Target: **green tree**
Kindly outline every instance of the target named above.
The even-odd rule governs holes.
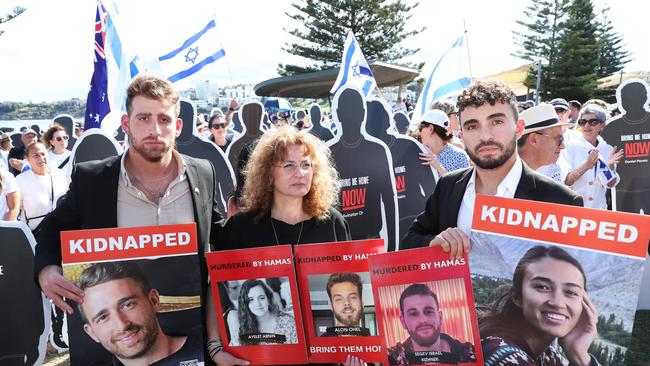
[[[513,31],[513,37],[519,48],[513,55],[528,61],[542,60],[546,66],[542,69],[542,78],[540,94],[544,97],[552,87],[553,76],[551,71],[556,60],[559,41],[564,25],[563,21],[569,5],[569,0],[532,0],[531,4],[524,10],[525,20],[515,21],[524,29]],[[523,84],[532,89],[536,88],[537,71],[535,67],[531,67]]]
[[[624,49],[623,38],[615,30],[608,15],[609,7],[602,10],[599,20],[597,18],[597,35],[599,50],[599,55],[597,71],[598,78],[609,76],[617,73],[623,69],[624,65],[630,61],[631,54]]]
[[[597,70],[599,57],[598,53],[597,30],[593,8],[592,0],[573,0],[567,11],[567,18],[564,22],[555,63],[548,68],[553,80],[549,88],[551,95],[567,99],[586,100],[592,97],[598,85],[596,69]]]
[[[296,14],[285,13],[291,18],[302,23],[303,27],[294,29],[288,32],[301,40],[295,43],[286,43],[283,50],[290,54],[299,56],[314,61],[307,67],[287,64],[278,64],[278,72],[282,75],[290,75],[322,70],[339,66],[344,42],[350,29],[355,35],[367,60],[395,61],[415,53],[420,50],[405,48],[400,45],[402,41],[421,32],[425,28],[407,30],[405,24],[411,16],[410,12],[419,4],[407,5],[400,0],[395,1],[377,0],[303,0],[292,4]]]
[[[20,6],[16,6],[12,11],[12,12],[4,16],[0,16],[0,24],[4,23],[12,19],[25,12],[26,8]],[[1,35],[5,32],[2,30],[0,30],[0,35]]]

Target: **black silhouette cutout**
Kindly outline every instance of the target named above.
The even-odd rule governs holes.
[[[322,126],[321,121],[322,123],[323,115],[320,106],[316,104],[312,104],[310,107],[309,114],[312,128],[308,131],[317,137],[321,140],[325,142],[330,140],[335,137],[330,130]]]
[[[393,118],[395,122],[395,126],[397,130],[400,134],[405,135],[410,125],[410,120],[408,116],[404,112],[400,111],[397,111],[393,116]]]
[[[0,299],[0,312],[2,316],[0,338],[0,365],[30,365],[39,364],[44,360],[46,349],[46,340],[49,330],[50,304],[44,297],[34,281],[34,253],[33,248],[36,244],[34,237],[23,223],[0,221],[0,234],[2,245],[0,245]],[[39,350],[39,342],[42,346]]]
[[[243,133],[244,129],[244,128],[242,124],[239,111],[236,111],[233,113],[231,125],[232,123],[232,130],[237,132],[239,134]]]
[[[389,150],[381,141],[365,133],[366,113],[365,99],[358,89],[349,87],[340,89],[334,97],[333,110],[340,127],[342,134],[328,143],[341,178],[342,187],[340,199],[340,207],[350,226],[352,239],[362,239],[384,237],[387,251],[395,251],[397,243],[398,211],[394,177],[392,173],[392,164]]]
[[[621,211],[639,213],[642,209],[645,214],[650,213],[650,113],[648,109],[648,85],[643,80],[631,79],[621,84],[617,91],[617,101],[622,113],[609,121],[602,135],[606,142],[623,149],[625,153],[624,158],[617,164],[617,172],[620,177],[620,181],[616,188],[616,210]]]
[[[409,137],[389,132],[394,126],[390,119],[390,109],[388,105],[377,99],[373,99],[368,104],[368,109],[366,127],[367,132],[382,141],[391,152],[397,193],[399,212],[399,239],[403,238],[408,232],[409,228],[413,221],[425,208],[427,197],[434,191],[436,180],[433,171],[428,165],[422,165],[418,154],[425,152],[422,146],[415,140]]]
[[[219,211],[225,214],[227,206],[227,198],[234,187],[234,174],[231,166],[222,150],[218,146],[207,139],[198,135],[194,121],[196,118],[196,108],[190,101],[182,99],[180,117],[183,121],[183,125],[181,133],[176,139],[177,151],[183,154],[197,158],[205,159],[210,161],[215,169],[218,187],[214,195],[218,198],[218,205]]]
[[[263,105],[259,102],[255,101],[244,104],[240,109],[240,115],[239,115],[244,127],[244,131],[242,135],[231,143],[226,150],[226,154],[230,160],[231,166],[238,167],[238,161],[242,148],[250,145],[256,141],[263,133],[262,127],[264,110]]]
[[[68,161],[62,168],[70,178],[73,166],[79,163],[94,160],[101,160],[113,156],[118,155],[122,153],[122,149],[120,145],[115,139],[100,128],[93,128],[84,132],[77,141]]]

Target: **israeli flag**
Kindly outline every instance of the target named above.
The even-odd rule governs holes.
[[[465,37],[463,33],[454,43],[450,49],[445,52],[431,70],[427,74],[426,83],[418,99],[411,121],[415,123],[421,122],[421,116],[425,114],[431,107],[434,102],[456,95],[469,86],[471,81],[468,58],[466,53],[463,48]]]
[[[370,68],[363,55],[360,47],[352,31],[350,31],[345,41],[341,66],[336,80],[331,90],[331,94],[335,94],[340,87],[350,84],[357,87],[363,91],[367,98],[376,86],[376,82]]]
[[[599,179],[601,183],[605,188],[609,185],[612,180],[617,179],[617,176],[615,172],[609,169],[608,165],[600,155],[598,160],[594,166],[594,177]]]
[[[196,73],[206,66],[225,56],[225,52],[218,39],[218,34],[216,26],[216,22],[213,18],[199,31],[188,38],[178,47],[166,53],[158,58],[160,69],[167,79],[172,83],[188,77]],[[137,63],[131,63],[131,73],[137,73]]]

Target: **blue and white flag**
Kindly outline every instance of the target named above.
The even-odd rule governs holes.
[[[606,162],[601,155],[598,160],[594,166],[594,177],[599,179],[601,183],[605,188],[609,185],[612,180],[616,179],[617,177],[616,173],[610,170]]]
[[[106,29],[108,18],[108,14],[100,1],[97,5],[94,33],[94,68],[86,103],[86,109],[84,119],[84,131],[93,128],[99,128],[102,120],[110,111],[110,106],[107,91],[107,70],[105,48]]]
[[[464,34],[456,40],[450,49],[446,51],[431,70],[427,75],[426,82],[418,99],[411,121],[415,123],[421,122],[421,116],[430,109],[433,103],[442,99],[448,98],[459,93],[470,85],[471,79],[467,54],[463,47],[465,40]]]
[[[338,76],[331,90],[331,94],[335,94],[342,86],[350,84],[356,86],[363,91],[366,97],[372,92],[376,85],[376,82],[368,64],[363,55],[360,46],[351,30],[345,41],[342,60]]]
[[[187,38],[184,42],[158,58],[161,72],[169,81],[174,82],[184,79],[196,73],[206,66],[225,56],[225,52],[218,38],[218,34],[215,20],[211,19],[201,30]],[[131,72],[135,71],[137,74],[137,69]]]

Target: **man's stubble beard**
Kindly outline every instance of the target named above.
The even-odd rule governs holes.
[[[149,137],[144,137],[141,141],[136,143],[131,134],[128,134],[130,148],[133,148],[141,157],[150,162],[155,163],[160,162],[165,155],[172,149],[175,148],[175,138],[167,139],[159,137],[158,139]],[[153,154],[145,149],[144,142],[148,140],[158,140],[161,139],[167,143],[163,150],[160,151]]]
[[[363,314],[361,311],[358,311],[356,316],[354,317],[349,317],[351,316],[344,317],[335,312],[334,313],[335,317],[339,323],[340,323],[346,326],[360,326],[361,324],[361,318]]]
[[[478,167],[482,169],[495,169],[501,166],[512,157],[516,150],[516,134],[514,134],[512,139],[508,145],[504,147],[503,145],[494,141],[490,141],[485,143],[480,143],[472,150],[476,150],[481,147],[486,146],[496,146],[502,149],[502,153],[500,156],[494,158],[482,159],[472,151],[466,147],[465,150],[468,155],[473,163]]]
[[[160,333],[160,329],[156,320],[157,319],[152,319],[146,324],[141,326],[137,325],[133,325],[126,330],[125,332],[131,331],[139,328],[145,335],[141,343],[143,346],[134,353],[123,352],[119,347],[112,342],[109,344],[102,344],[106,349],[120,359],[136,359],[146,354],[152,347],[155,343]]]
[[[417,333],[417,331],[412,333],[410,331],[409,333],[411,340],[417,344],[422,347],[429,347],[436,343],[439,340],[441,332],[440,333],[440,328],[437,328],[433,335],[430,337],[420,337]],[[434,327],[435,328],[436,327],[432,325],[432,327]]]

